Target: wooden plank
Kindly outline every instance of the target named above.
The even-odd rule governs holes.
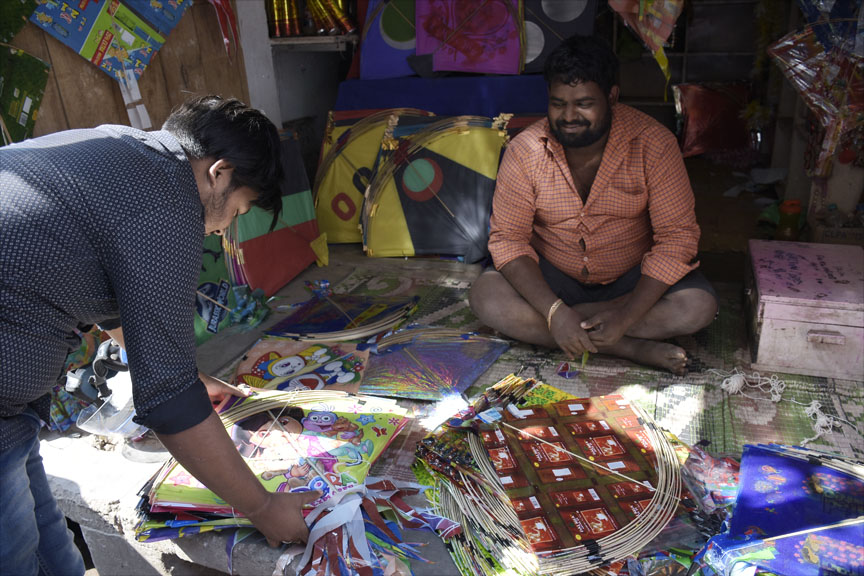
[[[241,49],[238,42],[232,43],[232,54],[230,59],[226,51],[218,21],[215,8],[205,3],[196,3],[189,10],[194,17],[198,40],[198,43],[207,91],[226,97],[237,98],[248,103],[248,93]]]
[[[144,72],[138,83],[142,101],[150,118],[153,130],[159,130],[173,108],[168,93],[168,89],[163,71],[159,52],[157,52]]]
[[[191,13],[197,6],[193,5],[186,12],[169,36],[157,56],[160,62],[163,81],[166,88],[166,96],[172,108],[179,105],[191,96],[205,94],[207,90],[198,43],[194,18]]]
[[[94,65],[54,38],[46,34],[45,39],[60,92],[69,128],[87,128],[105,124],[130,124],[118,83]]]
[[[63,107],[62,98],[52,64],[49,75],[43,99],[39,109],[34,127],[34,137],[65,130],[69,128]],[[45,40],[45,33],[32,23],[28,22],[12,40],[10,44],[27,52],[51,65],[51,58]]]

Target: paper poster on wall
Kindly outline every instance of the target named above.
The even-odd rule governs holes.
[[[123,81],[127,70],[132,72],[139,79],[153,56],[164,44],[164,37],[146,22],[118,0],[90,0],[89,2],[67,3],[43,3],[36,8],[29,20],[97,66],[104,72],[118,81]]]

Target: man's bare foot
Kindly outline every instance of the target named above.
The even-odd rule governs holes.
[[[657,341],[625,337],[610,349],[600,349],[601,352],[614,355],[628,359],[637,363],[653,366],[670,371],[674,374],[681,376],[686,375],[689,361],[685,350],[675,345]]]

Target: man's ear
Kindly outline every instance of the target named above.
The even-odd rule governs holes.
[[[610,107],[615,105],[618,101],[620,91],[619,86],[615,85],[610,89],[609,97],[609,101]]]
[[[234,167],[232,163],[225,158],[217,160],[210,165],[208,169],[208,177],[213,185],[223,182],[226,185],[231,182]]]

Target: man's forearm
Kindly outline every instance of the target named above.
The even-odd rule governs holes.
[[[539,266],[534,260],[527,256],[521,256],[500,268],[500,272],[520,295],[540,314],[545,317],[551,307],[558,298],[549,286],[542,274]]]
[[[195,426],[177,434],[156,434],[160,440],[182,466],[211,490],[240,512],[248,516],[257,512],[266,504],[267,492],[245,463],[231,440],[218,416],[213,412],[207,419]]]
[[[622,310],[622,312],[631,326],[640,320],[657,302],[663,296],[670,286],[660,281],[643,274],[638,281],[636,286],[629,296]]]

